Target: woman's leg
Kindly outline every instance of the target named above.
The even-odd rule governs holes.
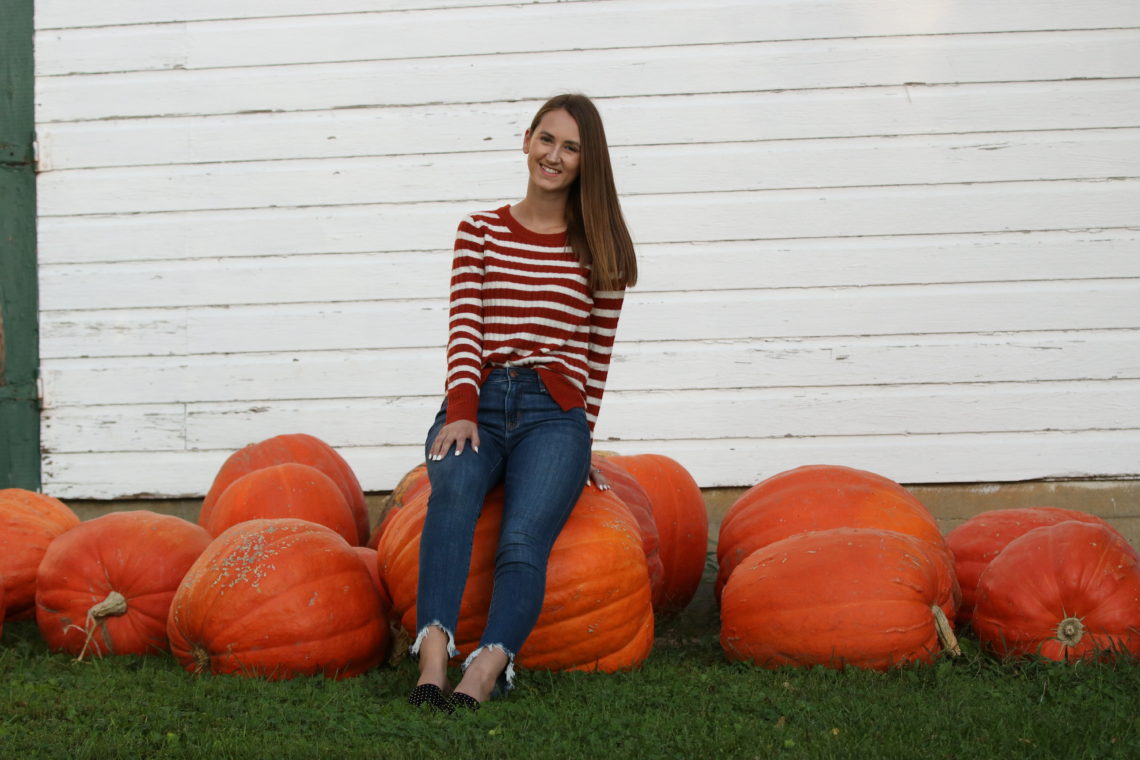
[[[580,496],[588,474],[590,455],[590,434],[581,408],[563,412],[540,387],[538,397],[524,397],[518,426],[510,433],[505,479],[503,520],[497,551],[492,600],[480,646],[465,663],[464,678],[455,689],[484,702],[497,682],[508,689],[512,681],[514,656],[532,630],[541,611],[544,597],[547,563],[552,546]]]
[[[478,454],[470,445],[457,457],[453,451],[439,461],[427,460],[428,475],[431,485],[427,514],[421,536],[417,600],[417,635],[410,652],[419,659],[420,675],[418,684],[434,684],[447,691],[447,664],[450,657],[457,654],[454,637],[462,594],[468,574],[475,526],[487,492],[501,477],[503,461],[501,442],[480,424],[481,444]],[[442,410],[428,435],[425,450],[429,448],[443,422]]]

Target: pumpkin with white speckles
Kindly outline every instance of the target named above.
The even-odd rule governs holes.
[[[172,652],[188,671],[262,676],[273,680],[317,674],[338,679],[359,674],[378,664],[387,649],[389,635],[383,603],[366,567],[345,539],[325,526],[293,518],[250,520],[231,527],[218,536],[188,571],[172,601],[167,627]]]

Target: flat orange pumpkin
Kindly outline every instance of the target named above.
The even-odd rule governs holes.
[[[37,569],[50,543],[58,536],[79,524],[80,520],[70,508],[54,497],[18,488],[0,489],[0,580],[5,585],[6,615],[8,620],[34,616]]]
[[[1134,657],[1140,656],[1140,557],[1122,536],[1107,525],[1076,521],[1068,521],[1033,529],[1008,543],[981,573],[972,623],[976,635],[990,649],[1006,657],[1033,654],[1054,660],[1071,661],[1092,658],[1111,652],[1125,652]]]
[[[191,672],[233,673],[279,679],[316,674],[339,678],[360,674],[378,664],[387,648],[389,636],[383,604],[365,564],[344,538],[322,525],[299,519],[283,518],[241,522],[219,535],[191,567],[173,598],[167,628],[173,655]]]
[[[971,621],[977,595],[977,586],[983,571],[1002,549],[1015,539],[1036,528],[1073,520],[1108,525],[1102,518],[1079,511],[1042,506],[1037,507],[991,510],[976,515],[946,534],[946,542],[954,557],[955,571],[962,591],[962,601],[958,613],[958,622],[964,624]]]
[[[915,661],[930,662],[940,649],[939,628],[946,634],[954,612],[953,594],[943,567],[931,558],[922,542],[908,535],[882,530],[841,528],[795,535],[760,548],[740,562],[725,585],[721,601],[721,645],[729,659],[748,661],[763,667],[797,666],[854,667],[880,670]]]
[[[315,436],[302,433],[294,433],[275,436],[247,446],[231,454],[222,465],[204,499],[198,523],[205,526],[216,501],[230,484],[245,474],[264,467],[290,462],[308,465],[320,470],[333,480],[341,490],[353,514],[358,537],[362,541],[369,536],[369,521],[366,501],[358,479],[346,460],[331,446]]]
[[[171,601],[186,572],[211,541],[211,536],[200,526],[180,518],[144,510],[114,512],[81,523],[51,542],[39,567],[36,597],[36,616],[39,629],[51,649],[76,655],[145,654],[168,651],[166,623]]]
[[[899,484],[875,473],[837,465],[809,465],[779,473],[754,486],[739,497],[722,520],[717,547],[718,573],[715,590],[718,596],[737,565],[755,550],[796,534],[838,528],[854,528],[888,530],[914,536],[928,545],[947,566],[947,573],[953,574],[953,562],[937,524],[923,504]]]
[[[709,524],[707,508],[701,490],[689,472],[677,461],[661,454],[617,455],[611,454],[603,457],[626,471],[642,486],[648,496],[659,539],[659,552],[663,568],[663,589],[659,598],[655,596],[654,611],[664,614],[676,613],[687,606],[697,592],[707,562]]]

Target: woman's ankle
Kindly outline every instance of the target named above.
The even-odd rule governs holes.
[[[500,676],[510,663],[509,657],[503,649],[493,646],[488,646],[479,651],[478,655],[467,665],[462,678],[455,690],[468,695],[481,702],[487,701],[490,697]]]
[[[434,627],[426,631],[417,653],[419,672],[419,678],[416,684],[433,684],[441,687],[446,693],[450,692],[447,675],[449,658],[448,647],[448,635],[440,629]]]

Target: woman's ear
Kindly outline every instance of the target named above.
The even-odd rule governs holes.
[[[524,154],[529,154],[529,144],[531,136],[531,131],[528,129],[524,132],[523,149]]]

